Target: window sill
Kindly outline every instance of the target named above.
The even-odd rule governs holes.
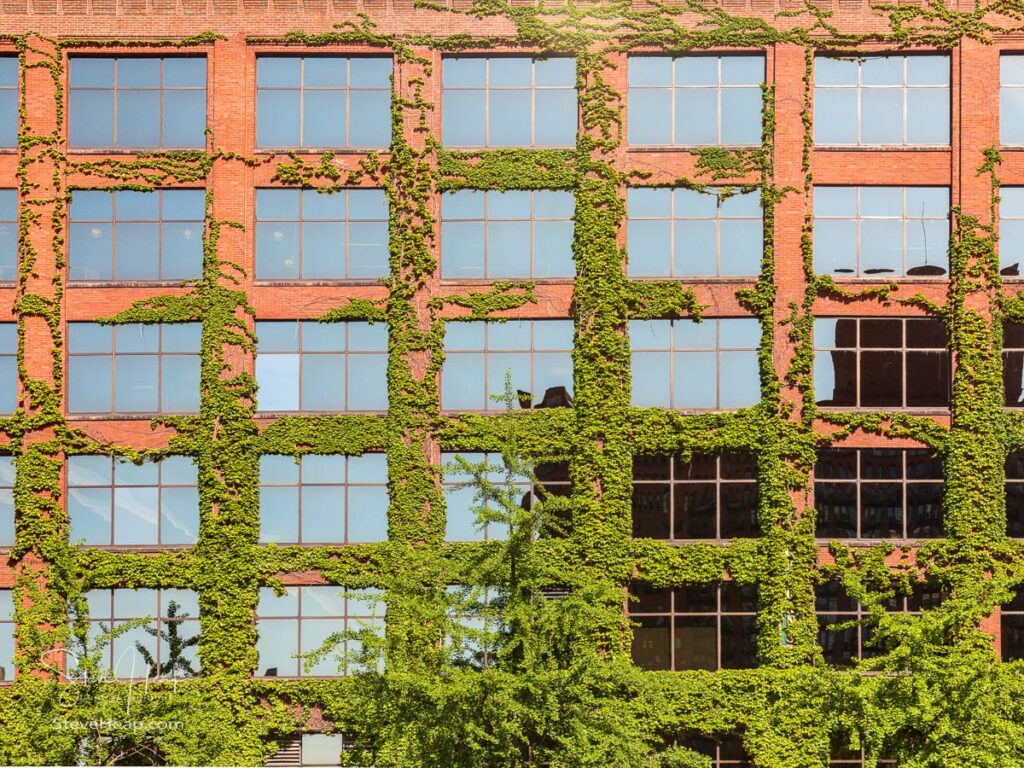
[[[68,288],[94,289],[99,288],[189,288],[194,286],[183,280],[177,280],[171,281],[163,280],[149,281],[145,280],[133,281],[106,281],[68,280],[66,284]],[[197,281],[202,278],[198,276],[186,279],[190,281]]]
[[[725,284],[741,282],[746,283],[754,283],[761,278],[757,275],[715,276],[681,276],[677,275],[663,276],[635,276],[627,274],[627,280],[637,282],[676,282],[688,284]]]
[[[196,544],[170,544],[166,545],[154,544],[128,545],[102,545],[83,544],[75,545],[75,549],[81,552],[90,551],[109,553],[136,553],[145,554],[150,553],[185,552],[196,546]]]
[[[259,541],[257,546],[264,548],[274,548],[272,549],[297,547],[307,550],[321,549],[334,550],[339,550],[357,547],[375,546],[386,543],[389,540],[385,538],[376,541],[364,542],[321,542],[317,543],[303,542],[277,542]]]
[[[463,153],[493,153],[505,151],[554,151],[573,152],[576,148],[575,144],[569,145],[514,145],[492,146],[455,146],[443,145],[442,149],[450,152]]]
[[[858,283],[885,284],[896,282],[903,284],[912,283],[937,284],[948,283],[950,279],[949,274],[932,276],[912,275],[898,275],[894,274],[889,276],[875,275],[860,276],[844,274],[817,273],[817,277],[828,277],[841,284],[854,284]]]
[[[882,544],[893,544],[899,546],[906,546],[919,548],[941,540],[946,537],[938,537],[925,539],[901,538],[842,538],[834,537],[824,538],[816,537],[815,541],[817,546],[826,547],[834,540],[846,546],[858,548],[872,548]]]
[[[576,276],[566,277],[540,277],[519,276],[515,277],[473,278],[449,278],[441,277],[440,286],[457,286],[461,285],[488,286],[498,282],[521,281],[528,281],[538,285],[575,285]]]
[[[297,417],[302,418],[331,417],[376,416],[385,417],[388,410],[377,410],[373,411],[257,411],[254,418],[261,419],[268,419],[291,418]]]
[[[199,410],[190,412],[174,412],[134,413],[111,413],[103,414],[87,413],[83,414],[77,413],[66,413],[68,421],[100,422],[121,421],[151,421],[156,419],[176,417],[199,417]]]
[[[258,279],[253,282],[254,287],[275,287],[279,288],[286,287],[328,287],[351,286],[379,286],[384,284],[380,281],[387,280],[387,276],[378,278],[361,278],[347,279],[343,278],[315,280],[280,280]]]
[[[346,147],[301,148],[287,147],[255,147],[255,153],[276,155],[283,154],[293,154],[305,156],[315,156],[330,153],[336,155],[356,156],[373,153],[382,154],[391,152],[391,146],[382,146],[378,147],[362,147],[358,148]]]
[[[105,148],[101,147],[70,147],[66,150],[68,155],[97,155],[101,156],[112,155],[149,155],[169,153],[206,153],[211,152],[206,145],[193,147],[136,147],[132,148],[112,147]]]
[[[673,539],[638,536],[633,536],[631,539],[639,541],[652,541],[666,544],[672,547],[689,547],[702,544],[724,548],[729,547],[734,540],[747,541],[756,541],[761,537],[753,536],[726,538],[684,539]]]
[[[893,406],[871,407],[837,406],[830,406],[816,405],[817,410],[827,413],[855,413],[859,414],[872,413],[884,414],[889,413],[908,413],[920,416],[950,416],[950,407],[915,407]]]
[[[950,152],[952,147],[948,144],[924,145],[827,145],[813,145],[813,151],[840,152],[848,151],[861,152],[895,152],[900,151],[923,152]]]
[[[663,152],[668,151],[698,153],[703,150],[714,149],[737,150],[757,150],[762,148],[764,144],[758,143],[752,144],[713,144],[691,145],[672,144],[658,145],[626,145],[627,152]]]

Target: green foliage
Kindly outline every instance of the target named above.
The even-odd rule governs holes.
[[[987,150],[980,171],[992,180],[992,205],[985,218],[954,210],[949,290],[943,305],[905,294],[898,283],[856,292],[813,272],[811,80],[815,49],[853,50],[862,43],[949,48],[1017,28],[1024,9],[1015,3],[952,10],[942,1],[878,8],[888,31],[844,32],[811,0],[774,20],[735,16],[694,0],[640,10],[626,3],[555,7],[476,0],[466,14],[507,19],[512,33],[488,37],[383,34],[365,14],[328,31],[251,40],[312,46],[358,44],[395,52],[399,67],[391,149],[342,172],[328,152],[312,163],[299,155],[246,158],[211,147],[75,163],[62,153],[64,52],[77,47],[128,43],[13,36],[23,71],[43,68],[53,76],[57,129],[38,134],[21,108],[19,141],[18,373],[25,394],[18,410],[0,423],[15,458],[18,681],[0,688],[0,764],[104,764],[120,759],[188,764],[263,764],[277,736],[305,726],[314,711],[369,745],[344,756],[350,764],[434,768],[517,766],[707,768],[709,760],[675,743],[686,736],[740,734],[756,765],[766,768],[821,768],[833,743],[866,748],[869,766],[885,751],[904,768],[962,765],[1014,768],[1024,760],[1021,664],[997,662],[981,620],[1021,582],[1022,546],[1006,538],[1003,462],[1010,449],[1024,448],[1024,418],[1002,411],[1001,320],[1024,321],[1024,294],[1003,291],[995,248],[999,153]],[[240,285],[241,270],[218,256],[220,235],[240,224],[213,219],[209,197],[202,277],[181,293],[149,299],[100,322],[202,322],[201,413],[154,420],[173,435],[166,448],[141,451],[95,440],[63,418],[62,279],[44,287],[35,275],[43,245],[62,274],[68,172],[130,190],[204,181],[224,163],[273,164],[275,182],[331,193],[363,182],[383,187],[390,203],[390,271],[383,300],[350,299],[318,319],[389,324],[387,415],[290,417],[257,427],[255,381],[234,363],[254,350],[253,309]],[[678,281],[628,281],[619,236],[625,217],[624,187],[646,184],[647,174],[622,171],[622,96],[614,86],[619,54],[642,48],[670,53],[777,44],[801,45],[806,53],[802,190],[775,185],[775,94],[764,86],[764,142],[755,150],[706,149],[695,152],[695,176],[670,182],[702,192],[721,182],[761,194],[765,232],[761,277],[737,297],[761,326],[761,403],[739,412],[694,415],[630,407],[628,319],[702,316],[706,308]],[[498,282],[486,290],[413,301],[435,271],[436,193],[460,189],[563,189],[575,193],[574,408],[449,416],[440,410],[438,387],[446,317],[491,321],[537,300],[532,282]],[[813,304],[822,296],[913,307],[945,321],[956,361],[951,426],[903,413],[818,412],[811,383]],[[575,149],[452,152],[429,135],[423,49],[452,52],[509,46],[576,57],[582,129]],[[832,548],[836,564],[819,568],[812,510],[802,510],[816,449],[859,432],[911,438],[934,450],[944,461],[946,538],[917,550]],[[60,481],[64,455],[99,452],[135,461],[190,454],[199,469],[201,537],[193,549],[147,555],[71,547]],[[49,656],[55,646],[86,642],[85,625],[67,620],[84,609],[84,590],[117,587],[186,587],[199,592],[201,677],[148,684],[143,697],[129,684],[54,681]],[[384,587],[388,629],[381,643],[359,636],[386,666],[340,680],[254,680],[256,592],[288,572],[312,572],[348,588]],[[258,456],[387,451],[390,500],[388,542],[346,547],[281,547],[258,544]],[[622,612],[623,586],[635,578],[666,588],[717,581],[724,576],[759,587],[757,670],[648,672],[629,663],[631,629]],[[632,536],[630,497],[634,454],[748,451],[758,456],[762,537],[678,547]],[[438,469],[428,460],[437,447],[498,452],[518,474],[545,460],[570,463],[572,522],[563,536],[537,536],[558,527],[553,506],[521,509],[512,491],[474,473],[493,520],[513,527],[508,543],[444,544],[444,502]],[[826,668],[816,644],[813,586],[836,577],[864,608],[881,653],[852,671]],[[789,195],[802,197],[806,291],[800,302],[778,307],[774,236],[776,207]],[[946,599],[918,616],[889,615],[883,601],[923,583],[938,585]],[[53,360],[46,377],[25,367],[26,327],[38,320],[51,332]],[[480,610],[502,628],[493,639],[461,630],[448,613],[458,607]],[[458,663],[459,650],[481,639],[495,642],[494,664]],[[776,371],[774,340],[781,325],[795,351],[782,373]],[[174,731],[114,725],[128,719],[182,722]],[[184,40],[144,42],[158,46],[208,45],[219,36],[205,33]],[[50,193],[37,190],[29,171],[53,175]],[[569,588],[561,601],[539,597],[551,586]],[[53,726],[56,721],[95,723],[81,731]],[[500,598],[481,602],[482,590],[500,588]],[[179,653],[193,640],[168,636]]]

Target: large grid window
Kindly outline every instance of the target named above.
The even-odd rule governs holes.
[[[719,455],[695,455],[686,460],[680,456],[635,456],[633,462],[633,486],[632,504],[634,537],[676,540],[709,539],[726,539],[756,536],[760,530],[758,515],[757,463],[753,454],[727,453]]]
[[[109,326],[95,323],[75,322],[68,325],[68,413],[77,414],[198,412],[200,404],[199,384],[201,324],[197,322],[176,324],[132,324]]]
[[[945,187],[863,187],[817,187],[814,191],[814,270],[821,274],[868,276],[944,276],[948,269],[949,214],[949,189]]]
[[[1006,407],[1020,408],[1024,406],[1024,324],[1004,321],[1003,326],[1003,363],[1004,403]]]
[[[201,276],[204,238],[205,192],[199,189],[169,189],[150,192],[77,190],[72,192],[70,216],[69,279],[73,281],[143,281],[195,279]]]
[[[727,409],[751,406],[760,400],[760,380],[757,364],[757,351],[762,331],[757,320],[746,318],[706,319],[699,323],[689,320],[632,320],[628,325],[632,356],[632,405],[680,409]]]
[[[680,739],[677,744],[711,758],[711,768],[753,768],[753,763],[748,753],[744,750],[741,737],[733,735],[720,737],[718,740],[705,737],[693,736]]]
[[[814,67],[814,136],[816,144],[833,145],[948,145],[950,138],[950,59],[948,55],[886,55],[851,58],[816,55]]]
[[[16,676],[14,664],[15,646],[14,629],[15,631],[13,593],[12,589],[0,589],[0,683],[13,680]]]
[[[13,456],[0,456],[0,547],[13,547],[15,542],[15,511],[13,497],[13,489],[16,471]]]
[[[256,278],[265,280],[366,279],[385,277],[389,271],[388,205],[384,191],[375,189],[350,189],[324,195],[315,190],[257,189],[256,197]]]
[[[576,144],[577,121],[576,61],[568,57],[533,59],[525,57],[446,57],[442,66],[442,136],[444,144],[455,147],[477,147],[534,146],[572,147]]]
[[[1016,54],[1005,54],[1000,57],[1000,140],[1002,145],[1024,145],[1024,55]]]
[[[296,460],[294,456],[265,455],[260,458],[260,541],[286,544],[383,542],[387,537],[387,515],[388,505],[386,456],[381,453],[369,453],[360,456],[322,455],[308,454]]]
[[[1008,526],[1007,535],[1016,538],[1024,538],[1024,452],[1013,452],[1008,455],[1005,465],[1005,489],[1007,522]]]
[[[115,677],[122,679],[195,677],[200,666],[196,650],[200,626],[198,596],[194,591],[182,589],[100,589],[86,591],[89,621],[89,635],[92,642],[102,633],[132,620],[148,618],[148,622],[128,630],[111,641],[104,649],[104,660]],[[74,658],[68,660],[71,668],[76,666]]]
[[[1001,656],[1004,661],[1010,661],[1024,659],[1024,587],[1016,587],[1014,598],[1002,606],[1000,622],[1001,626]]]
[[[139,545],[190,545],[197,542],[199,530],[199,501],[196,466],[190,458],[182,456],[168,457],[159,462],[148,462],[140,465],[99,455],[74,455],[67,458],[67,502],[70,521],[70,540],[74,543],[102,546]]]
[[[18,255],[18,194],[16,189],[0,189],[0,282],[14,282],[17,277]]]
[[[833,407],[893,407],[897,408],[948,407],[950,392],[950,358],[946,332],[941,321],[933,319],[865,318],[817,318],[814,323],[815,366],[814,384],[818,405]]]
[[[11,413],[17,408],[17,392],[18,384],[17,361],[17,323],[0,323],[0,413]]]
[[[444,481],[446,508],[446,541],[475,541],[505,539],[508,534],[507,526],[497,523],[489,523],[479,526],[474,508],[480,506],[479,489],[473,483],[472,475],[464,471],[458,461],[459,456],[472,465],[487,464],[486,480],[503,489],[508,481],[507,470],[499,454],[488,453],[447,452],[442,454],[442,463],[445,468]],[[548,496],[569,496],[571,492],[567,462],[540,463],[534,467],[534,474]],[[535,494],[540,492],[533,485],[530,478],[525,476],[513,476],[512,481],[521,493],[521,505],[525,508],[530,508]]]
[[[999,236],[998,247],[1000,262],[1000,274],[1005,277],[1020,277],[1022,273],[1022,264],[1024,264],[1024,187],[1000,187],[999,222]]]
[[[284,595],[277,595],[272,588],[260,588],[256,627],[258,635],[257,648],[259,656],[257,675],[267,677],[334,676],[356,670],[349,661],[360,652],[360,640],[346,637],[333,653],[318,661],[309,672],[305,670],[302,656],[318,649],[334,634],[369,629],[378,634],[383,634],[383,608],[375,590],[350,590],[328,584],[328,586],[286,586]]]
[[[257,59],[257,146],[262,147],[318,149],[343,148],[384,148],[391,144],[391,110],[393,59],[384,57],[262,56]]]
[[[387,409],[386,365],[387,361],[387,325],[361,322],[322,323],[315,321],[258,321],[255,326],[258,339],[255,373],[259,389],[259,411],[281,411],[331,412],[350,411],[382,411]]]
[[[70,62],[70,117],[69,140],[72,148],[165,149],[186,149],[203,148],[206,144],[207,66],[205,57],[170,57],[162,58],[140,57],[73,57]]]
[[[863,768],[866,764],[866,751],[862,748],[857,751],[833,742],[830,751],[830,760],[827,768]],[[877,761],[877,766],[896,766],[896,761],[886,758],[884,750]]]
[[[632,277],[656,277],[755,276],[760,273],[763,250],[763,224],[759,192],[724,194],[716,190],[704,192],[682,188],[630,188],[627,193],[628,220],[627,225],[628,274]]]
[[[0,61],[0,148],[15,148],[18,143],[19,98],[18,89],[18,58],[14,56],[1,56]]]
[[[695,585],[679,589],[654,588],[643,582],[630,583],[628,612],[635,623],[632,650],[634,664],[647,669],[673,670],[743,668],[756,667],[756,625],[757,587],[724,580],[719,584]]]
[[[444,345],[445,361],[442,371],[441,404],[443,409],[479,411],[506,409],[506,403],[493,401],[491,395],[504,396],[506,371],[511,373],[513,388],[519,393],[519,406],[536,408],[572,405],[573,371],[571,356],[574,329],[572,320],[512,320],[504,322],[483,322],[451,321],[447,322]]]
[[[443,278],[462,279],[489,279],[515,277],[572,278],[575,274],[572,250],[574,202],[573,192],[564,191],[494,191],[461,190],[441,195],[441,274]]]
[[[819,451],[815,471],[815,507],[817,511],[816,531],[818,538],[860,539],[913,539],[934,538],[942,535],[942,512],[943,478],[941,461],[927,450],[875,449],[824,449]]]
[[[818,640],[826,662],[838,666],[852,664],[855,660],[875,657],[885,650],[870,642],[874,631],[870,618],[857,601],[849,597],[839,581],[831,580],[815,587],[815,609],[819,627]],[[923,585],[915,585],[910,595],[897,595],[886,603],[885,610],[890,613],[919,614],[922,610],[938,606],[943,596],[939,589]],[[852,626],[840,627],[849,622],[858,622]]]
[[[677,58],[658,56],[631,56],[628,62],[628,143],[632,146],[661,146],[758,145],[762,139],[762,83],[765,78],[765,61],[762,55],[696,55]]]

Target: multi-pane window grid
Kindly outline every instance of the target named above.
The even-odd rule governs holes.
[[[391,144],[391,108],[393,59],[381,57],[308,57],[262,56],[257,59],[257,146],[262,147],[289,147],[309,149],[354,148],[384,148]]]
[[[1004,406],[1014,408],[1024,407],[1024,324],[1004,320],[1003,325],[1003,349],[1002,354],[1004,390]]]
[[[757,350],[760,343],[761,329],[757,320],[750,318],[706,319],[699,323],[689,320],[631,320],[628,326],[632,355],[632,405],[694,410],[750,407],[760,400],[760,379],[757,366]]]
[[[284,595],[277,595],[272,588],[260,587],[256,626],[258,635],[257,649],[259,656],[257,675],[267,677],[334,676],[357,670],[351,663],[361,650],[361,641],[347,635],[367,629],[379,634],[383,629],[383,607],[377,590],[351,590],[331,585],[319,586],[287,586]],[[303,657],[322,647],[328,637],[345,632],[342,642],[307,672]]]
[[[868,612],[863,609],[859,602],[849,597],[839,581],[831,580],[815,587],[815,610],[819,626],[818,641],[827,663],[838,666],[852,664],[856,659],[870,658],[882,653],[886,649],[870,642],[874,629]],[[915,585],[910,595],[898,594],[885,603],[884,607],[887,613],[919,614],[923,610],[937,606],[942,600],[942,591],[927,585]]]
[[[324,194],[314,190],[258,189],[256,193],[256,278],[262,280],[369,279],[385,277],[389,271],[388,234],[388,207],[384,191],[375,189],[353,189]]]
[[[17,146],[18,138],[19,104],[18,81],[18,58],[14,56],[0,56],[0,148],[13,148]]]
[[[447,322],[444,346],[445,362],[442,370],[441,405],[445,410],[498,411],[508,408],[506,403],[493,400],[491,396],[504,396],[506,372],[510,372],[517,400],[512,407],[538,408],[571,406],[573,379],[571,352],[573,343],[573,322],[569,320],[511,320],[506,322],[452,321]]]
[[[115,677],[121,679],[138,679],[160,677],[187,677],[199,672],[199,663],[195,643],[187,643],[198,636],[200,630],[198,597],[196,592],[183,589],[118,589],[91,589],[84,594],[88,604],[89,636],[92,642],[102,633],[134,620],[148,618],[148,622],[128,630],[111,640],[103,650],[102,664],[106,664]],[[186,644],[177,658],[171,656],[169,639],[175,632]],[[76,679],[78,665],[75,656],[69,651],[69,677]],[[151,667],[137,648],[137,643],[147,650],[153,662]]]
[[[258,339],[255,370],[259,391],[259,410],[266,412],[297,411],[309,412],[382,411],[387,409],[386,365],[387,361],[387,325],[362,322],[319,323],[315,321],[256,321],[256,331]]]
[[[17,369],[17,352],[18,344],[16,323],[0,323],[0,413],[12,413],[17,407],[18,376]]]
[[[999,254],[1000,274],[1005,277],[1016,278],[1022,276],[1022,264],[1024,264],[1024,186],[1001,186],[999,192],[1000,201],[999,210],[999,238],[997,245]],[[1024,104],[1022,106],[1022,125],[1024,125]],[[1024,87],[1021,87],[1021,93],[1024,100]]]
[[[15,677],[14,659],[15,649],[14,632],[15,628],[14,619],[14,613],[13,590],[4,587],[0,592],[0,683],[12,681]]]
[[[322,455],[307,454],[296,461],[293,456],[265,455],[260,458],[260,541],[284,544],[315,544],[376,542],[387,539],[387,515],[388,503],[386,457],[379,452],[360,456]]]
[[[14,456],[0,455],[0,548],[12,547],[15,543],[15,512],[13,496],[13,490],[15,478]]]
[[[1024,538],[1024,452],[1014,451],[1009,454],[1005,463],[1005,483],[1007,526],[1007,535],[1016,538]]]
[[[1003,661],[1019,660],[1024,659],[1024,586],[1018,586],[1015,590],[1013,599],[1009,602],[1002,605],[1000,612],[1000,622],[1001,654]]]
[[[75,322],[68,324],[68,412],[86,414],[195,412],[199,410],[199,354],[201,323],[161,324],[133,324],[105,326],[94,323]]]
[[[199,503],[196,466],[189,457],[174,456],[140,465],[106,456],[74,455],[67,458],[67,501],[71,530],[69,536],[70,542],[98,546],[189,545],[197,542],[199,530]]]
[[[17,277],[18,253],[18,192],[14,189],[0,189],[0,283],[13,283]]]
[[[760,273],[763,250],[763,225],[759,193],[714,190],[700,191],[683,188],[630,188],[627,193],[627,226],[628,274],[632,277],[654,277],[755,276]]]
[[[149,192],[77,190],[72,192],[70,212],[69,281],[142,281],[195,279],[201,276],[205,222],[205,192],[198,189],[166,189]]]
[[[443,482],[445,490],[446,512],[446,541],[469,541],[503,539],[508,538],[507,526],[497,523],[487,523],[478,527],[475,509],[481,505],[480,490],[473,482],[472,474],[466,471],[458,460],[461,456],[472,468],[486,463],[485,480],[504,492],[510,482],[521,496],[520,503],[524,509],[532,507],[534,498],[541,493],[529,477],[513,475],[511,479],[499,453],[444,452],[441,456],[444,471]],[[547,496],[568,496],[571,490],[567,464],[563,462],[537,464],[533,469],[534,475]]]
[[[692,456],[688,462],[679,456],[636,456],[633,462],[633,536],[673,540],[715,539],[722,540],[738,537],[751,537],[759,534],[757,472],[756,456],[748,454],[731,453],[722,455]]]
[[[950,136],[950,56],[894,55],[851,58],[816,55],[814,75],[814,139],[820,145],[948,145]]]
[[[946,332],[941,321],[928,318],[816,318],[814,325],[814,344],[815,348],[814,387],[818,405],[828,407],[876,408],[881,407],[912,408],[946,408],[949,404],[951,370]]]
[[[711,768],[754,768],[750,757],[743,748],[741,737],[734,735],[725,735],[716,740],[705,737],[694,736],[678,739],[678,745],[689,749],[711,758]]]
[[[165,149],[192,149],[204,147],[206,142],[206,59],[202,57],[168,57],[164,58],[132,57],[115,58],[75,57],[70,61],[70,122],[69,141],[72,148]]]
[[[942,497],[943,491],[941,462],[926,449],[824,449],[819,451],[815,472],[816,533],[820,539],[915,539],[934,538],[942,535]]]
[[[1024,144],[1024,54],[1005,54],[1000,56],[1000,144],[1016,146]]]
[[[945,187],[861,187],[816,187],[814,191],[814,249],[815,271],[822,274],[869,276],[903,276],[920,277],[945,275],[948,269],[949,211],[949,189]]]
[[[703,56],[676,57],[635,56],[629,57],[628,122],[628,143],[632,146],[662,146],[757,145],[762,141],[762,82],[765,76],[765,59],[759,55]]]
[[[445,145],[460,147],[573,147],[576,142],[577,125],[576,60],[565,57],[538,59],[510,57],[446,57],[442,69],[442,139]]]
[[[643,582],[632,582],[629,587],[628,613],[634,622],[632,655],[634,663],[644,668],[672,670],[746,668],[756,666],[756,629],[757,589],[753,586],[724,581],[717,584],[703,584],[674,589],[655,588]]]
[[[575,273],[572,251],[574,195],[567,191],[541,190],[492,191],[461,190],[441,195],[441,276],[450,279],[488,279],[512,277],[572,278]]]

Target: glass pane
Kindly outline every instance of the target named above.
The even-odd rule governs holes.
[[[573,226],[572,221],[539,221],[534,223],[534,259],[533,274],[538,277],[573,277],[575,273],[574,259],[572,250]]]
[[[667,88],[648,89],[630,88],[628,96],[628,144],[633,145],[668,145],[672,143],[672,91]]]
[[[861,141],[865,144],[884,144],[897,145],[903,143],[903,89],[863,88],[861,92]]]
[[[671,249],[672,237],[671,223],[667,220],[634,220],[630,219],[627,226],[628,275],[633,276],[667,277],[671,274],[672,262],[672,253]]]
[[[338,147],[345,146],[345,92],[340,90],[305,90],[303,96],[303,108],[302,112],[303,128],[302,145],[307,148],[324,147]]]
[[[721,88],[721,142],[725,144],[752,145],[761,143],[762,135],[762,92],[760,88]]]
[[[162,361],[162,400],[161,409],[165,412],[198,412],[200,407],[199,383],[200,379],[200,363],[199,356],[174,355],[164,357]]]
[[[112,360],[109,356],[71,356],[68,361],[68,412],[73,413],[103,413],[112,411]]]
[[[445,90],[442,97],[442,135],[444,144],[451,146],[484,146],[486,142],[486,107],[485,92],[481,90],[453,91]],[[446,73],[448,68],[446,61]]]
[[[717,514],[718,508],[716,487],[714,483],[684,483],[675,486],[673,537],[677,539],[712,539],[717,537]]]
[[[356,88],[375,87],[390,89],[393,69],[393,62],[391,58],[379,57],[355,57],[350,60],[349,67],[349,85]]]
[[[161,278],[176,280],[194,279],[201,276],[203,252],[203,226],[201,222],[192,223],[163,223],[161,244],[162,250]]]
[[[206,87],[206,58],[199,56],[188,56],[186,57],[173,57],[163,59],[163,83],[165,87]]]
[[[297,411],[299,406],[299,356],[280,354],[258,354],[255,363],[255,375],[259,390],[259,410],[268,411]]]
[[[533,116],[531,90],[502,90],[489,92],[489,102],[490,118],[488,146],[529,146],[533,143],[531,135],[531,120]]]
[[[718,130],[718,88],[676,88],[675,93],[675,143],[685,145],[711,145],[719,143]]]
[[[203,148],[206,143],[205,131],[206,125],[206,90],[186,90],[180,91],[168,90],[163,93],[163,146],[174,148]]]
[[[852,88],[843,89],[833,88],[816,88],[814,94],[814,139],[817,144],[857,144],[857,90]],[[818,62],[824,61],[818,58]]]
[[[530,261],[531,225],[529,221],[492,221],[487,225],[487,276],[495,278],[510,277],[529,277],[531,272]]]
[[[349,132],[348,145],[352,147],[388,147],[391,143],[392,134],[391,95],[390,91],[350,91],[349,96]]]
[[[341,278],[345,276],[344,250],[345,238],[345,226],[342,222],[308,221],[302,223],[301,233],[302,241],[302,278],[307,279],[318,279]]]
[[[861,538],[900,538],[904,537],[903,526],[903,486],[899,483],[862,483],[860,488],[861,496]]]
[[[903,403],[903,361],[899,352],[883,352],[863,351],[861,355],[861,389],[860,404],[865,407],[901,407]]]
[[[299,491],[298,487],[264,486],[260,489],[260,542],[295,543],[299,541],[299,524],[298,515]]]
[[[907,144],[948,144],[950,136],[950,95],[947,88],[909,88],[907,94]]]
[[[302,541],[306,543],[340,543],[344,541],[344,527],[346,510],[345,499],[345,489],[339,485],[332,486],[306,486],[301,489],[302,533]]]
[[[157,487],[143,488],[114,488],[114,543],[126,545],[139,544],[156,544],[158,540],[157,534],[159,498]]]
[[[814,372],[814,386],[817,404],[823,406],[856,406],[856,353],[852,351],[817,351],[815,355]]]
[[[387,540],[387,516],[388,502],[387,489],[383,487],[352,486],[348,490],[348,542],[373,542]]]
[[[350,355],[348,363],[348,410],[359,411],[384,411],[388,408],[386,377],[387,362],[386,355],[380,354],[371,355]]]
[[[198,541],[199,527],[199,504],[198,489],[182,487],[180,488],[164,488],[161,492],[160,530],[161,544],[193,544]]]
[[[300,147],[300,92],[296,90],[272,91],[258,91],[257,98],[257,145],[261,147]]]
[[[1005,87],[1000,90],[1000,138],[1002,144],[1024,144],[1024,88],[1020,87],[1009,88]]]
[[[857,229],[856,222],[852,220],[816,219],[814,226],[814,271],[819,274],[855,274],[857,270]]]
[[[278,87],[296,87],[300,85],[302,58],[296,57],[261,56],[257,58],[257,87],[265,87],[269,86]]]
[[[629,86],[648,85],[671,85],[673,62],[671,58],[663,56],[633,56],[628,59],[628,82]]]
[[[949,403],[950,381],[950,371],[949,356],[947,352],[907,352],[907,407],[946,407]]]
[[[575,146],[577,129],[577,95],[575,90],[537,90],[534,95],[536,108],[534,144],[538,146],[571,147]]]
[[[161,109],[159,90],[141,90],[139,91],[119,91],[117,101],[117,147],[162,147],[160,119]]]
[[[257,649],[259,660],[256,672],[258,676],[297,676],[299,671],[298,659],[294,657],[298,652],[298,619],[259,619],[256,624],[258,634]]]
[[[86,91],[72,90],[70,97],[70,115],[69,142],[72,147],[90,148],[95,147],[112,147],[114,143],[114,100],[113,91]]]
[[[72,544],[83,543],[87,545],[108,545],[112,543],[112,492],[110,488],[68,488],[68,511],[71,527],[69,539]]]
[[[117,223],[116,228],[116,239],[117,251],[115,259],[116,278],[120,280],[155,280],[160,277],[159,260],[160,230],[157,223]]]
[[[70,222],[70,243],[69,248],[70,280],[112,280],[113,248],[113,236],[111,224],[103,222],[78,223]],[[12,239],[12,244],[16,245],[16,239]]]
[[[675,235],[674,274],[689,276],[713,276],[718,274],[717,255],[718,248],[717,223],[713,220],[677,220],[674,225]]]
[[[688,409],[709,409],[718,407],[718,372],[714,352],[676,352],[674,356],[673,407]]]
[[[341,354],[303,354],[301,358],[301,411],[340,411],[345,409],[345,360]]]

